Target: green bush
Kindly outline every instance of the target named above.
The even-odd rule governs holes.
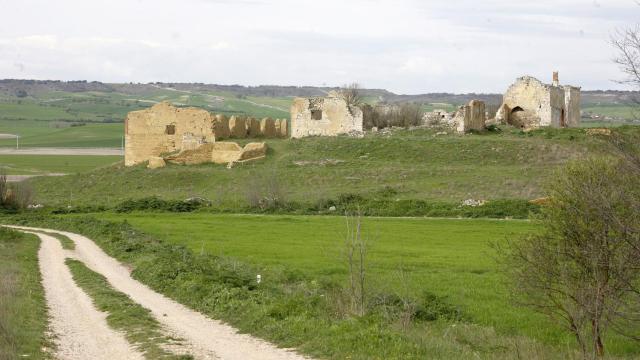
[[[157,197],[146,197],[146,198],[126,200],[117,205],[114,209],[116,212],[125,213],[135,211],[157,211],[180,212],[192,212],[206,205],[204,202],[198,199],[190,199],[182,201],[161,199]]]

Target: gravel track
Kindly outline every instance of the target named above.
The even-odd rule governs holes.
[[[44,234],[30,232],[41,238],[41,245],[38,254],[39,264],[50,320],[50,327],[56,346],[55,353],[56,359],[67,360],[80,360],[93,359],[97,360],[126,359],[143,359],[142,354],[138,353],[127,341],[123,334],[116,332],[108,326],[106,319],[107,314],[96,309],[90,297],[86,294],[76,285],[68,268],[65,263],[66,255],[58,239]]]
[[[236,329],[219,321],[211,319],[200,313],[194,311],[154,291],[131,277],[128,269],[117,261],[106,254],[91,240],[81,235],[56,230],[10,226],[14,228],[29,231],[46,231],[65,235],[75,242],[76,246],[74,257],[83,262],[92,270],[103,275],[115,289],[126,294],[134,301],[151,311],[154,317],[172,333],[176,334],[187,342],[193,356],[198,359],[255,360],[307,359],[291,350],[279,348],[263,340],[244,334],[239,334]],[[42,270],[45,274],[52,264],[42,264]],[[69,296],[86,298],[85,293],[79,294],[75,293]],[[48,238],[47,243],[53,238],[49,236],[39,235]],[[112,355],[113,360],[120,357]]]

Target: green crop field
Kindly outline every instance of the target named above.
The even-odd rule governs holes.
[[[7,175],[30,175],[52,173],[72,174],[90,171],[99,167],[103,167],[122,161],[122,156],[103,156],[81,155],[0,155],[0,171]]]
[[[541,316],[511,304],[507,282],[497,268],[494,250],[490,244],[537,230],[534,224],[524,221],[365,218],[363,225],[363,233],[369,244],[367,268],[370,291],[397,292],[405,291],[411,296],[427,291],[440,297],[459,310],[469,322],[483,326],[495,328],[499,336],[526,336],[546,344],[563,347],[573,343],[573,339]],[[198,254],[209,254],[234,258],[256,265],[266,279],[275,270],[282,268],[312,282],[329,282],[346,283],[348,275],[343,245],[346,228],[346,219],[339,217],[265,216],[190,214],[138,214],[99,216],[112,220],[124,220],[158,239],[186,246]],[[607,347],[615,354],[639,354],[639,350],[632,342],[612,335]]]
[[[123,124],[119,123],[111,123],[107,124],[99,123],[91,123],[81,126],[71,126],[59,128],[53,127],[51,122],[26,120],[0,120],[0,133],[6,133],[20,136],[20,147],[91,147],[95,148],[100,147],[122,147]],[[16,147],[16,139],[10,138],[8,139],[0,139],[0,147]]]

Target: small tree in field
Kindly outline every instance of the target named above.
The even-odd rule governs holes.
[[[605,336],[610,329],[632,337],[638,336],[640,288],[640,178],[625,159],[609,157],[605,159],[593,159],[570,165],[560,174],[554,178],[553,184],[549,186],[550,203],[543,210],[540,221],[544,229],[539,233],[510,242],[506,248],[507,268],[513,278],[519,302],[547,315],[557,321],[575,336],[585,358],[603,357],[605,350]]]

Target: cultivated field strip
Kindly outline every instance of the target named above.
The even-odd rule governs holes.
[[[300,355],[290,350],[279,348],[263,340],[244,334],[239,334],[236,329],[219,321],[211,319],[180,304],[152,290],[131,277],[128,269],[117,261],[106,254],[91,240],[78,234],[60,231],[27,227],[9,226],[16,229],[34,233],[42,238],[46,238],[48,243],[54,240],[60,252],[60,256],[54,260],[64,266],[64,257],[62,253],[62,248],[55,238],[36,232],[43,231],[62,234],[74,241],[76,245],[74,256],[92,270],[104,276],[113,288],[125,294],[142,306],[150,310],[154,317],[171,332],[185,340],[196,358],[201,359],[247,360],[255,359],[257,360],[306,359]],[[53,264],[42,265],[43,274],[47,272],[47,268]],[[89,298],[78,288],[83,298],[90,302]],[[110,358],[124,359],[129,357],[110,356]],[[71,275],[67,269],[68,280],[72,282]]]
[[[122,334],[111,329],[106,322],[106,314],[97,310],[94,306],[90,297],[81,290],[75,283],[69,270],[65,264],[65,252],[57,238],[44,234],[35,232],[28,232],[40,237],[41,245],[38,255],[40,268],[45,295],[50,316],[50,323],[56,346],[56,358],[63,360],[108,359],[143,359],[143,356],[128,343]]]

